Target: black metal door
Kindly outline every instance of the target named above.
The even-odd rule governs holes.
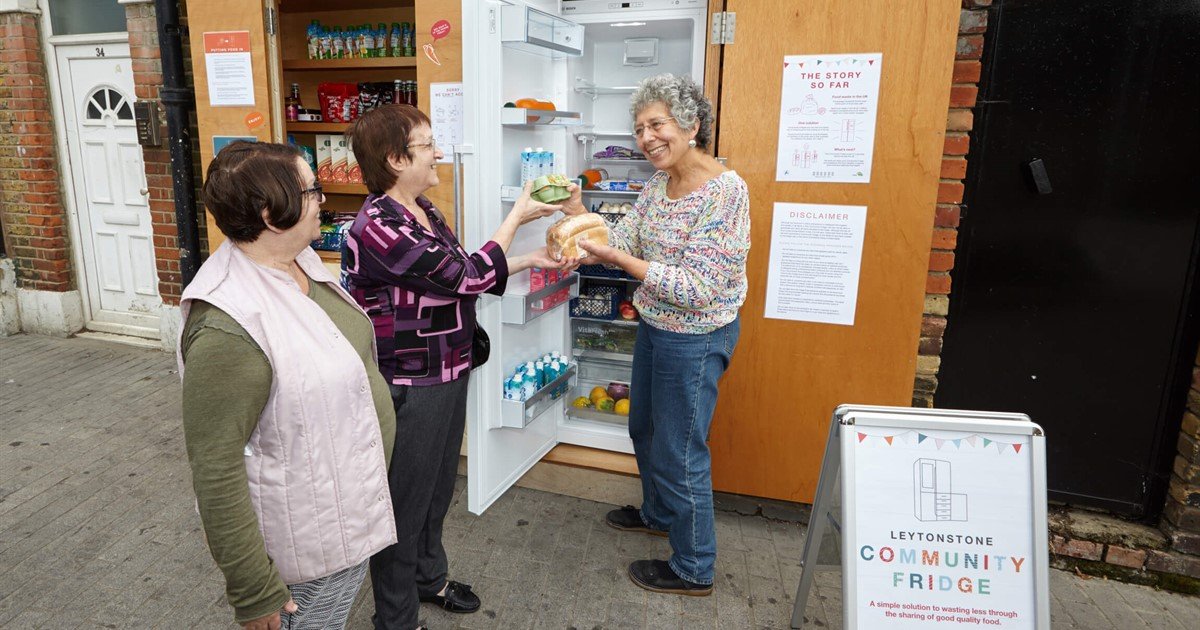
[[[1037,0],[1002,0],[992,7],[967,192],[936,403],[940,407],[1026,412],[1046,429],[1048,437],[1048,482],[1052,499],[1110,509],[1133,516],[1155,517],[1162,506],[1197,343],[1195,278],[1200,217],[1200,177],[1195,156],[1200,142],[1200,0],[1100,0],[1084,3]]]

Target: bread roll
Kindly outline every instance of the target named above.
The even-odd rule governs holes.
[[[598,215],[594,213],[585,213],[565,217],[547,229],[546,236],[547,245],[550,256],[556,260],[560,260],[565,257],[574,258],[586,257],[587,253],[577,247],[577,240],[582,237],[587,239],[589,243],[597,243],[608,245],[609,230],[604,220]]]

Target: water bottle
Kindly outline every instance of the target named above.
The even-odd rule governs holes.
[[[542,147],[537,147],[534,153],[534,177],[540,177],[547,174],[546,169],[546,150]]]
[[[526,182],[536,178],[535,171],[535,166],[534,153],[532,147],[525,147],[521,153],[521,182],[522,186]]]
[[[538,376],[533,367],[526,371],[522,384],[522,400],[527,400],[533,397],[537,392],[540,387],[538,380]]]

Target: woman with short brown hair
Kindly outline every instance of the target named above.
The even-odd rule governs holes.
[[[209,257],[182,295],[178,362],[183,385],[183,429],[198,507],[210,552],[226,578],[226,595],[240,624],[253,630],[342,628],[367,570],[369,556],[395,542],[394,520],[388,495],[387,465],[396,429],[387,385],[376,366],[371,322],[308,246],[320,235],[319,210],[324,197],[308,164],[293,146],[236,141],[223,149],[210,164],[204,187],[205,207],[228,239]]]
[[[532,267],[567,268],[577,261],[554,262],[543,248],[514,257],[506,255],[519,225],[554,213],[561,208],[530,200],[528,186],[494,235],[478,251],[468,253],[424,192],[439,183],[437,163],[444,155],[434,140],[428,117],[412,106],[387,104],[364,115],[348,131],[370,193],[351,227],[342,254],[343,283],[374,321],[381,369],[389,383],[397,417],[396,456],[388,473],[399,541],[370,560],[378,629],[407,630],[418,626],[419,601],[433,602],[452,612],[469,613],[479,609],[480,601],[468,585],[447,579],[447,557],[442,542],[442,525],[452,497],[464,428],[475,319],[475,303],[481,293],[503,294],[510,275]]]

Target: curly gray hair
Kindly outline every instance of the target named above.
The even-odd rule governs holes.
[[[631,98],[631,114],[634,118],[644,109],[654,103],[660,102],[666,105],[680,128],[688,130],[697,128],[695,139],[697,146],[702,149],[707,149],[711,141],[714,115],[711,102],[705,97],[702,87],[688,76],[677,76],[667,73],[646,78],[639,83]]]

